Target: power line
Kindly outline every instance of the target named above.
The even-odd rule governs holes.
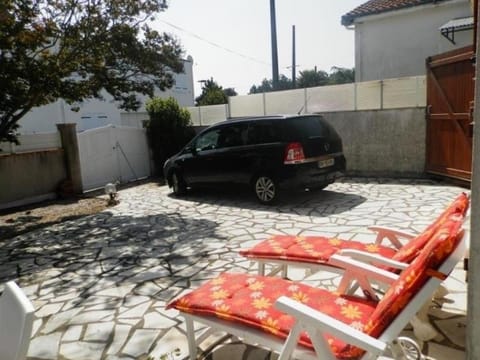
[[[271,64],[261,60],[252,57],[238,52],[211,41],[200,36],[188,30],[168,22],[167,21],[158,19],[158,21],[159,21],[169,26],[189,35],[197,39],[207,43],[215,47],[225,51],[241,57],[254,62],[267,66],[271,66]]]

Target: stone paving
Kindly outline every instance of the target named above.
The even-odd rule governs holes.
[[[37,309],[28,359],[137,359],[184,358],[188,353],[183,322],[177,311],[163,308],[168,301],[224,271],[256,272],[255,266],[236,254],[240,248],[251,246],[270,234],[317,235],[336,236],[363,241],[373,241],[375,236],[366,229],[371,225],[384,225],[414,232],[421,231],[458,194],[465,189],[424,180],[401,180],[348,178],[329,186],[325,191],[290,194],[274,207],[260,206],[249,193],[240,191],[195,192],[182,198],[174,198],[167,187],[149,183],[120,191],[120,203],[100,214],[66,222],[3,241],[0,251],[0,283],[13,279],[20,284]],[[465,276],[460,263],[446,283],[451,293],[429,312],[434,324],[442,333],[433,341],[423,344],[423,351],[436,359],[460,359],[464,357],[466,296]],[[248,346],[220,335],[206,339],[201,348],[209,359],[266,359],[277,357],[264,350]],[[305,279],[330,288],[335,285],[338,276],[325,273]],[[304,272],[292,271],[290,277],[302,279]]]

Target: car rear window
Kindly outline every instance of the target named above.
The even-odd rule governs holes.
[[[291,139],[306,139],[318,137],[329,137],[334,134],[335,134],[335,130],[321,117],[310,117],[302,117],[286,119],[288,123],[288,130],[287,134],[293,138]]]
[[[272,121],[267,121],[264,120],[260,121],[255,121],[250,123],[248,130],[247,143],[250,144],[259,144],[272,143],[281,141],[281,129]]]

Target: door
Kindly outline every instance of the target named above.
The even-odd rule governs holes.
[[[470,46],[427,58],[427,130],[426,169],[427,173],[463,180],[469,182],[471,178],[472,146],[472,121],[474,93],[474,79],[475,69],[473,61],[474,56],[473,47]]]
[[[203,184],[220,182],[222,174],[217,164],[220,150],[218,145],[219,139],[220,129],[216,128],[206,132],[199,136],[193,144],[191,149],[182,155],[178,160],[182,169],[184,178],[187,184]]]

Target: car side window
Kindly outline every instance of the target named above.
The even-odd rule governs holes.
[[[247,126],[244,124],[238,124],[231,126],[226,126],[220,129],[219,139],[218,140],[218,144],[219,148],[239,146],[245,145],[246,141]]]
[[[203,151],[210,150],[218,148],[218,141],[219,137],[220,129],[217,129],[207,132],[199,137],[196,142],[195,147],[196,151]]]
[[[280,141],[280,136],[278,127],[274,123],[270,121],[261,121],[257,122],[254,122],[250,124],[248,131],[247,144],[257,144],[277,142]]]

